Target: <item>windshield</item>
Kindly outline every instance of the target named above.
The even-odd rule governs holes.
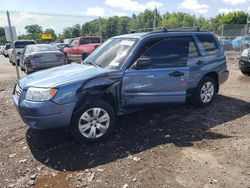
[[[35,45],[31,47],[31,51],[33,52],[37,52],[52,51],[58,51],[58,48],[54,46],[50,45]]]
[[[115,69],[119,69],[122,65],[131,51],[134,47],[138,39],[113,38],[108,40],[93,52],[89,57],[84,60],[84,63],[93,63],[100,67],[105,68]]]

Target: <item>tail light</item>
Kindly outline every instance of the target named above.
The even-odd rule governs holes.
[[[31,55],[26,58],[27,61],[29,61],[33,59],[42,57],[42,55],[34,54],[36,55]]]
[[[65,55],[62,53],[57,53],[56,56],[59,57],[63,57]]]

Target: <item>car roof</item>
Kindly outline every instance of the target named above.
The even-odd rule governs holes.
[[[53,45],[49,44],[30,44],[32,45],[27,45],[27,47],[35,47],[33,46],[39,47],[46,46],[50,46],[55,47]]]
[[[134,33],[121,35],[113,37],[114,38],[135,38],[140,39],[145,37],[156,36],[169,35],[173,36],[174,35],[191,35],[195,34],[193,35],[204,34],[214,34],[208,31],[196,31],[198,30],[194,31],[192,30],[188,31],[170,30],[168,31],[160,31],[150,32]]]

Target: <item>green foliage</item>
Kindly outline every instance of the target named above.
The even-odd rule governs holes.
[[[37,24],[33,24],[35,25],[29,25],[25,27],[27,33],[30,34],[42,34],[43,32],[43,31],[42,27]]]
[[[5,34],[4,27],[0,27],[0,45],[4,45],[6,42]]]
[[[200,29],[212,31],[216,33],[216,34],[220,34],[222,29],[222,24],[246,24],[247,20],[248,14],[242,11],[232,12],[225,14],[220,14],[212,18],[207,19],[201,16],[199,17],[188,13],[180,12],[166,13],[162,15],[157,11],[145,10],[137,15],[135,14],[131,15],[131,17],[125,16],[117,17],[119,16],[113,16],[106,19],[106,18],[101,19],[102,31],[102,36],[105,38],[111,37],[117,35],[124,34],[128,33],[132,31],[137,31],[152,30],[154,17],[156,16],[157,24],[156,26],[159,28],[171,28],[194,27],[199,27]],[[54,41],[61,41],[66,38],[72,38],[80,36],[99,36],[99,22],[98,18],[93,20],[85,23],[83,25],[77,24],[71,27],[64,28],[63,33],[57,36],[54,30],[49,28],[44,31],[46,33],[52,33]],[[20,39],[30,39],[39,40],[43,31],[42,27],[36,24],[34,25],[29,25],[25,27],[27,34],[17,37]],[[5,43],[4,33],[2,33],[3,29],[4,28],[0,28],[0,43]]]
[[[220,19],[220,23],[225,24],[245,24],[247,23],[247,19],[249,15],[246,13],[242,11],[239,11],[235,12],[229,12],[228,14],[224,15],[222,15]]]

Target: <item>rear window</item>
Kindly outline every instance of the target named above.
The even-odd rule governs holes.
[[[37,45],[36,46],[32,46],[31,49],[32,52],[37,52],[52,51],[59,51],[57,47],[50,45],[40,45],[42,46]]]
[[[16,41],[15,44],[15,48],[26,48],[24,47],[31,44],[35,44],[35,42],[34,41]]]
[[[213,35],[197,35],[197,37],[201,43],[205,51],[206,55],[214,55],[218,54],[220,50],[218,45]]]
[[[80,40],[80,44],[89,44],[96,43],[100,43],[100,39],[98,38],[81,38]]]

